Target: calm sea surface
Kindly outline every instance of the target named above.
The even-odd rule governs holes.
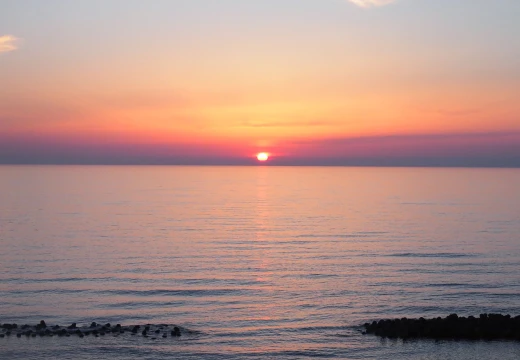
[[[149,359],[189,358],[220,359],[293,359],[314,358],[373,359],[520,359],[520,343],[509,342],[393,341],[360,335],[358,324],[386,317],[445,316],[453,312],[468,316],[490,311],[520,315],[520,170],[494,169],[327,168],[311,167],[18,167],[4,166],[0,168],[0,322],[36,323],[43,319],[49,324],[86,324],[92,321],[128,324],[165,323],[194,331],[177,339],[150,339],[128,336],[0,339],[0,358]]]

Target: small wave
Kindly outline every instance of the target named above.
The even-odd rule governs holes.
[[[441,288],[448,287],[455,287],[474,288],[480,287],[483,285],[477,285],[458,283],[433,283],[431,284],[426,284],[423,286],[428,287],[432,287],[436,288],[437,287]]]
[[[326,331],[335,331],[348,330],[354,328],[351,326],[343,325],[339,325],[335,326],[329,325],[331,326],[313,326],[295,327],[289,330],[297,332],[310,332],[321,331],[319,332]]]
[[[34,289],[14,290],[9,292],[10,295],[17,296],[26,296],[38,294],[76,294],[81,293],[88,292],[88,290],[80,289],[66,289],[55,288],[51,289]]]
[[[456,258],[473,257],[477,256],[475,254],[455,253],[396,253],[392,254],[389,254],[385,256],[392,257],[409,257],[430,258]]]
[[[104,290],[99,292],[109,295],[129,295],[146,297],[149,296],[223,296],[233,294],[241,293],[245,291],[245,289],[173,289],[169,290],[165,289],[159,289],[157,290]]]
[[[516,287],[520,287],[520,284],[482,284],[460,283],[432,283],[430,284],[426,284],[423,286],[428,287],[438,287],[442,288],[447,287],[457,287],[469,289],[498,289]]]
[[[59,277],[55,278],[45,278],[33,279],[17,277],[12,277],[10,278],[6,278],[1,280],[6,282],[27,283],[36,283],[57,282],[76,282],[88,280],[88,279],[78,277],[62,278]],[[100,280],[98,279],[92,279],[95,280]]]
[[[387,232],[355,232],[357,233],[343,234],[304,234],[296,235],[295,238],[366,238],[378,236],[387,234]]]
[[[274,358],[289,358],[293,357],[298,358],[330,358],[336,355],[334,351],[328,351],[324,349],[319,350],[309,349],[307,350],[295,350],[279,351],[267,353],[265,357]]]
[[[145,301],[131,301],[123,302],[109,303],[104,305],[105,308],[122,309],[138,309],[158,307],[163,307],[180,306],[185,305],[185,301],[164,301],[160,302],[156,301],[152,301],[145,299]]]

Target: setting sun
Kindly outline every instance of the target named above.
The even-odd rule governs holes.
[[[269,154],[264,152],[257,154],[257,158],[258,160],[263,162],[268,160],[269,158]]]

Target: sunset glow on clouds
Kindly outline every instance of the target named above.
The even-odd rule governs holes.
[[[92,0],[76,3],[63,0],[9,0],[8,12],[0,12],[0,34],[17,34],[0,36],[0,48],[0,162],[171,162],[234,163],[263,151],[271,153],[273,165],[277,159],[320,162],[387,157],[447,158],[451,155],[496,160],[514,156],[520,130],[520,105],[518,101],[520,45],[516,38],[520,28],[515,15],[520,11],[520,2],[476,0],[395,1],[395,6],[383,6],[374,11],[362,11],[345,1],[285,0],[242,1],[238,0],[157,0],[153,3],[137,0],[116,1]],[[350,1],[364,7],[389,4],[390,1]],[[23,51],[11,51],[21,44],[17,38],[24,38]],[[38,18],[26,9],[37,7]]]
[[[347,0],[361,7],[367,7],[380,6],[387,5],[393,2],[395,2],[395,0]]]
[[[5,52],[13,51],[17,49],[17,47],[18,39],[15,37],[11,35],[2,35],[4,36],[0,36],[0,53]]]

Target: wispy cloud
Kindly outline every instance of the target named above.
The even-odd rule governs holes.
[[[19,39],[11,35],[4,35],[0,36],[0,53],[12,51],[16,50],[18,47]]]
[[[302,127],[300,126],[309,127],[324,127],[338,125],[334,122],[320,121],[318,120],[312,121],[262,121],[259,122],[255,121],[245,120],[241,122],[240,121],[239,126],[243,127],[258,128],[279,128]]]
[[[364,8],[383,6],[394,2],[397,0],[347,0],[354,4]]]

